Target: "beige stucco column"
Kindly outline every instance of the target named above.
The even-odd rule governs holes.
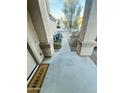
[[[40,42],[40,46],[44,54],[44,56],[52,56],[54,51],[53,44],[53,39],[52,32],[54,31],[51,31],[50,24],[49,13],[47,5],[48,5],[45,0],[28,0],[28,10],[31,16],[32,22],[36,31]]]
[[[86,0],[85,8],[84,12],[83,23],[82,28],[80,33],[80,37],[78,41],[77,48],[77,53],[82,56],[90,56],[92,54],[93,50],[96,45],[96,41],[95,41],[97,33],[97,0]]]

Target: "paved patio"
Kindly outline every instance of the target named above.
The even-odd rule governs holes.
[[[93,61],[88,57],[82,57],[78,56],[75,52],[71,52],[67,39],[68,35],[63,33],[64,38],[63,39],[62,44],[62,48],[58,51],[54,53],[53,57],[49,58],[44,60],[44,63],[49,63],[50,65],[48,69],[48,71],[44,80],[44,82],[41,89],[40,93],[97,93],[97,68]]]

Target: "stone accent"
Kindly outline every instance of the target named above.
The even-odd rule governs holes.
[[[45,57],[48,57],[52,56],[51,48],[50,44],[41,44],[39,45],[42,50]]]

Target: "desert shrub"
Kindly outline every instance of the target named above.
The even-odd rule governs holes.
[[[75,32],[74,31],[70,37],[70,42],[72,47],[76,47],[77,45],[77,40],[79,37],[79,33]]]

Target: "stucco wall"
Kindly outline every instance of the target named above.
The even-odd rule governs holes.
[[[97,0],[92,0],[91,10],[90,13],[88,21],[87,28],[85,34],[84,39],[82,43],[81,54],[79,55],[83,55],[88,56],[92,55],[93,50],[95,45],[96,45],[95,42],[96,37],[97,33]]]
[[[50,29],[50,22],[48,12],[49,14],[48,9],[48,8],[45,0],[38,0],[39,6],[41,13],[42,20],[44,25],[44,28],[48,42],[49,44],[50,42],[50,37],[49,37],[51,32],[50,31],[51,27]]]
[[[82,40],[83,42],[87,28],[89,18],[91,10],[92,5],[92,1],[94,0],[86,0],[85,3],[85,5],[83,17],[82,25],[80,33],[80,40]]]
[[[44,56],[52,56],[53,52],[54,52],[53,43],[53,30],[54,32],[53,28],[54,30],[53,24],[49,18],[49,14],[47,13],[49,13],[46,1],[44,0],[28,0],[28,9],[31,16],[32,21],[35,29],[39,38],[40,43],[41,47],[43,46],[43,47],[47,45],[49,46],[50,44],[50,48],[41,48],[43,50]]]
[[[48,40],[46,36],[46,32],[44,26],[43,19],[40,8],[39,3],[39,1],[37,0],[28,0],[28,9],[31,16],[34,27],[38,35],[40,42],[46,44],[44,43],[48,43]],[[42,11],[44,14],[44,7]],[[47,22],[49,23],[48,20]]]
[[[88,41],[93,42],[94,42],[96,38],[97,30],[97,0],[93,0],[92,3],[91,11],[90,14],[87,27],[86,32],[84,39],[84,41],[90,42]]]
[[[80,38],[77,48],[77,52],[82,56],[90,56],[92,54],[94,47],[95,45],[96,47],[96,43],[95,41],[97,33],[97,0],[86,0],[85,8],[84,13],[84,18],[82,28],[82,30],[80,34]]]
[[[50,31],[50,35],[49,33],[50,37],[49,35],[50,39],[51,51],[52,56],[54,52],[53,41],[53,35],[56,30],[56,22],[50,19],[49,18],[50,22],[50,29],[51,27]]]
[[[32,50],[35,55],[35,56],[37,59],[39,63],[41,63],[44,57],[43,53],[39,46],[40,43],[36,32],[32,23],[31,18],[29,13],[28,12],[27,19],[27,36],[28,42]]]
[[[29,77],[29,76],[34,68],[35,68],[36,64],[36,63],[32,57],[29,51],[27,49],[27,77]]]

